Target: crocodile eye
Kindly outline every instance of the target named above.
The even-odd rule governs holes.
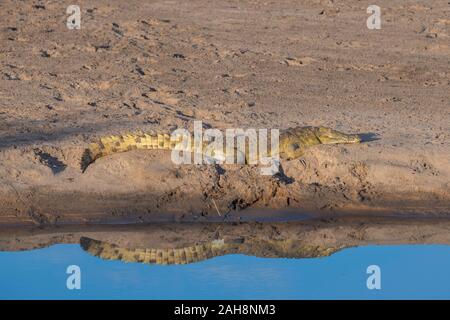
[[[291,147],[292,147],[293,150],[296,150],[300,148],[300,147],[297,143],[293,143]]]

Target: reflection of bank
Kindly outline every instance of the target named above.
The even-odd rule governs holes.
[[[7,230],[0,231],[0,250],[14,251],[38,248],[60,243],[80,243],[83,249],[95,256],[106,259],[155,264],[184,264],[196,262],[227,254],[243,254],[261,257],[284,258],[310,258],[328,256],[344,248],[376,244],[383,245],[414,244],[450,244],[450,220],[399,218],[332,218],[327,219],[292,222],[260,223],[256,222],[234,223],[165,223],[146,225],[120,226],[95,226],[61,227],[57,229]]]

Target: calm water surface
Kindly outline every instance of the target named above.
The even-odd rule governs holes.
[[[230,299],[301,299],[322,298],[326,299],[347,298],[386,298],[450,298],[450,246],[430,245],[370,246],[346,249],[329,257],[309,259],[263,258],[241,255],[228,255],[188,265],[177,265],[165,266],[102,260],[86,253],[77,245],[58,244],[48,248],[29,251],[0,253],[0,299],[40,298],[63,299],[194,299],[198,298],[209,299],[219,298]],[[69,265],[78,265],[81,270],[81,290],[68,290],[66,286],[67,277],[66,270]],[[366,272],[368,265],[378,265],[381,270],[381,290],[369,290],[366,283],[369,276]]]

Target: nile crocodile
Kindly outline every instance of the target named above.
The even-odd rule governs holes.
[[[91,143],[84,153],[81,160],[81,168],[84,173],[87,167],[97,159],[101,157],[116,153],[130,151],[135,149],[168,150],[180,149],[181,137],[175,138],[169,134],[155,133],[137,133],[103,137],[97,142]],[[317,145],[324,144],[332,144],[357,143],[361,141],[360,135],[352,134],[347,134],[325,127],[296,127],[281,131],[279,138],[279,154],[280,158],[288,160],[299,158],[304,154],[306,148]],[[194,139],[191,139],[192,143],[183,148],[187,151],[195,152]],[[248,148],[245,155],[246,162],[248,159]],[[204,147],[211,142],[202,142]]]

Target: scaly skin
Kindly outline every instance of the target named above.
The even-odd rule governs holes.
[[[269,241],[249,241],[245,242],[239,241],[232,241],[216,240],[186,247],[165,249],[159,248],[140,248],[132,249],[120,247],[114,244],[85,237],[80,238],[80,244],[83,249],[94,256],[109,260],[119,260],[125,262],[138,262],[148,264],[168,265],[175,264],[186,264],[193,263],[228,254],[248,254],[258,256],[261,251],[261,247],[268,248],[272,248],[270,256],[283,257],[306,258],[328,256],[343,248],[339,247],[316,246],[306,245],[294,246],[288,240],[280,241],[275,240]]]
[[[97,159],[101,157],[116,153],[129,151],[135,149],[166,150],[175,150],[173,149],[184,150],[194,153],[195,147],[193,138],[191,138],[191,143],[183,147],[180,145],[181,137],[175,139],[168,134],[141,134],[129,134],[117,136],[102,137],[99,142],[90,144],[84,153],[81,162],[81,168],[84,173],[87,167]],[[324,127],[298,127],[286,129],[280,133],[279,144],[279,152],[280,158],[290,160],[302,156],[307,148],[315,145],[326,144],[357,143],[361,141],[359,135],[341,133],[341,132]],[[248,164],[248,147],[245,152],[245,158]],[[209,142],[203,141],[203,151],[209,143]],[[223,150],[220,150],[220,154],[223,154]]]
[[[280,133],[279,150],[280,158],[290,160],[301,157],[305,152],[308,147],[323,144],[342,144],[357,143],[361,142],[361,138],[355,134],[347,134],[325,127],[298,127],[287,129]]]

